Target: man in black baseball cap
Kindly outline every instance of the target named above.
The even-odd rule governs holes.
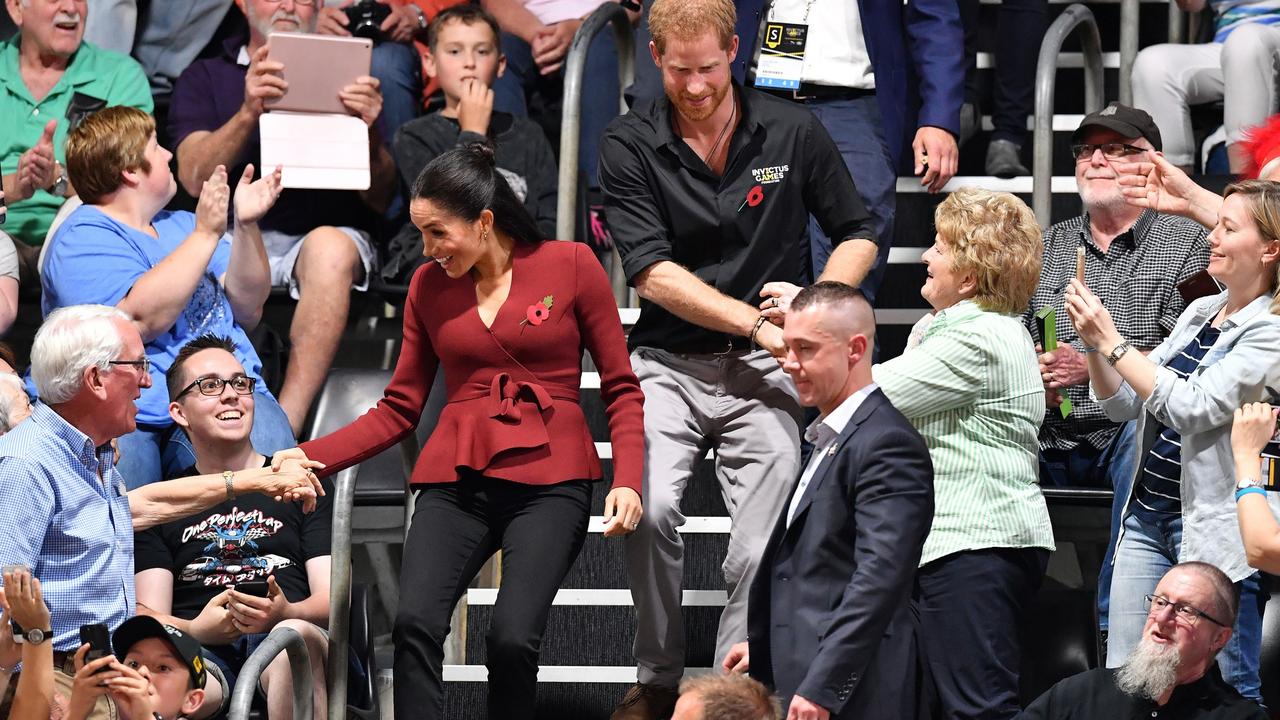
[[[123,664],[138,671],[148,678],[155,689],[152,705],[157,717],[166,720],[193,716],[205,700],[205,687],[207,676],[201,645],[194,638],[172,626],[163,624],[150,616],[136,616],[123,623],[113,634],[112,642],[116,655]]]
[[[1158,151],[1163,148],[1159,130],[1151,116],[1145,111],[1113,102],[1105,108],[1085,116],[1071,138],[1073,146],[1081,142],[1090,128],[1097,127],[1113,130],[1125,138],[1143,137],[1150,143],[1151,148]]]

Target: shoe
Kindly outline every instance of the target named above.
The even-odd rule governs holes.
[[[999,139],[989,142],[985,164],[986,173],[1002,179],[1031,175],[1030,171],[1021,163],[1020,156],[1021,147],[1008,140]]]
[[[679,694],[676,689],[651,684],[637,683],[630,688],[623,699],[610,716],[610,720],[668,720],[674,712],[676,702]]]

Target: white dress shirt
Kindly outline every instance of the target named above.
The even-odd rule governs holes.
[[[853,0],[774,0],[771,5],[768,19],[772,21],[808,25],[808,30],[801,80],[808,83],[871,90],[875,88],[874,75],[863,32],[857,2]]]
[[[827,454],[834,452],[836,441],[843,432],[849,421],[863,402],[878,386],[873,382],[855,392],[847,398],[828,415],[815,421],[806,429],[804,437],[814,448],[791,499],[787,513],[787,528],[791,525],[799,502],[821,463]]]

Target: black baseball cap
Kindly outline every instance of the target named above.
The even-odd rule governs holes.
[[[1162,150],[1161,135],[1151,116],[1145,111],[1113,102],[1105,108],[1084,117],[1079,126],[1074,132],[1071,139],[1073,143],[1079,142],[1088,127],[1101,127],[1113,130],[1127,138],[1142,137],[1149,141],[1155,150]]]
[[[123,660],[129,649],[139,641],[150,638],[158,638],[166,641],[175,651],[177,655],[184,663],[192,677],[195,687],[204,689],[206,681],[206,672],[200,643],[193,637],[169,625],[161,623],[151,616],[136,616],[126,621],[113,633],[112,642],[117,657]]]

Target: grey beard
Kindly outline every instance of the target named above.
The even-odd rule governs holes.
[[[1129,695],[1141,697],[1150,700],[1157,700],[1175,685],[1181,659],[1176,647],[1171,645],[1161,646],[1144,636],[1140,643],[1131,653],[1126,662],[1117,673],[1116,680],[1119,689]]]

